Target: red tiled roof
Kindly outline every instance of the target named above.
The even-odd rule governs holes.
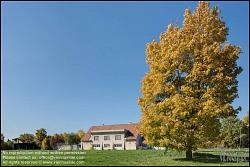
[[[86,133],[82,139],[82,141],[89,141],[89,140],[91,136],[91,132],[94,131],[100,131],[109,130],[107,131],[116,130],[120,130],[124,129],[130,132],[128,133],[127,134],[126,139],[136,139],[139,134],[138,125],[137,123],[132,123],[128,124],[120,124],[110,125],[94,126],[90,127],[90,128],[87,133]]]

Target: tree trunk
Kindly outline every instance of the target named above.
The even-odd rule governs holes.
[[[186,159],[190,159],[188,160],[192,159],[192,151],[193,150],[190,149],[186,150]]]

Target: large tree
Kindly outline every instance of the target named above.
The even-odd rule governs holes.
[[[37,130],[36,131],[35,135],[34,140],[39,147],[43,146],[42,145],[42,141],[47,137],[47,133],[45,129],[43,128]]]
[[[186,158],[192,158],[192,151],[205,144],[215,140],[219,133],[220,127],[219,119],[225,117],[237,114],[238,110],[233,108],[231,104],[238,95],[237,87],[238,83],[236,79],[242,68],[237,65],[236,61],[239,57],[241,50],[239,46],[234,45],[230,45],[226,39],[228,33],[228,29],[225,24],[219,16],[220,12],[217,7],[211,8],[208,2],[199,2],[197,9],[193,13],[188,9],[185,10],[182,29],[176,25],[170,24],[165,32],[160,35],[160,42],[152,41],[147,45],[146,54],[146,62],[150,69],[142,81],[142,85],[141,89],[142,95],[138,101],[141,108],[142,114],[140,122],[140,130],[148,144],[153,145],[164,146],[186,151]]]

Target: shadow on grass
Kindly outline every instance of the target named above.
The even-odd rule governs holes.
[[[223,163],[220,158],[220,155],[215,155],[208,153],[194,153],[193,155],[193,159],[189,160],[191,159],[181,158],[177,158],[173,160],[180,161],[185,161],[194,162],[209,163]],[[237,161],[230,161],[230,163],[237,163]]]

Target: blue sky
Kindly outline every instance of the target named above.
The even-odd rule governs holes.
[[[197,2],[1,2],[1,115],[1,132],[8,138],[18,137],[22,133],[34,133],[36,129],[43,127],[50,134],[66,132],[72,132],[82,129],[87,130],[92,125],[138,122],[140,115],[140,109],[136,100],[140,95],[140,82],[148,70],[145,61],[145,54],[146,44],[154,39],[158,40],[161,32],[165,31],[168,24],[175,22],[182,23],[184,10],[188,7],[193,9],[197,6]],[[221,15],[229,28],[228,42],[242,46],[243,52],[238,62],[244,69],[243,73],[239,76],[239,98],[234,101],[234,106],[242,106],[242,111],[238,117],[242,117],[249,108],[249,47],[249,2],[212,2],[211,6],[218,5],[221,10]]]

